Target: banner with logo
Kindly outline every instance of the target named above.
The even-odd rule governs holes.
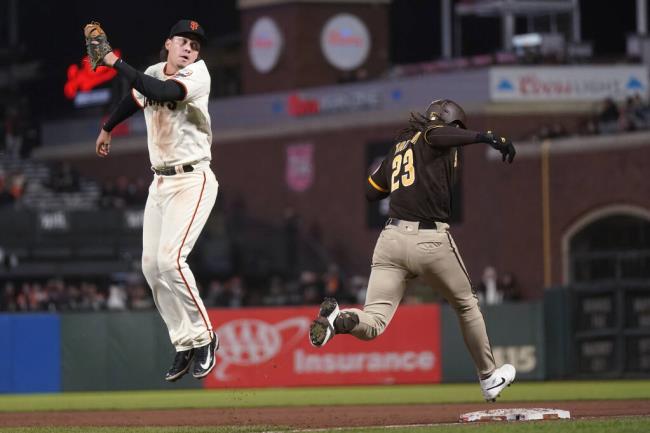
[[[247,309],[210,309],[209,314],[213,325],[220,338],[220,348],[217,354],[217,365],[205,382],[206,388],[260,387],[327,385],[432,383],[441,381],[440,350],[440,314],[438,305],[404,305],[399,308],[386,331],[374,341],[362,341],[348,335],[337,336],[320,349],[312,347],[308,339],[309,327],[318,310],[318,306]]]
[[[327,21],[323,27],[320,39],[322,52],[327,61],[336,68],[345,71],[352,70],[362,65],[366,60],[370,50],[371,41],[370,34],[366,26],[361,19],[354,15],[346,13],[342,13],[334,16]]]
[[[607,98],[620,99],[637,94],[645,97],[648,93],[648,72],[646,66],[590,66],[524,67],[494,67],[490,69],[489,79],[490,85],[490,98],[494,101],[550,101],[554,100],[569,101],[599,101]]]
[[[274,20],[269,17],[265,16],[257,19],[251,29],[248,38],[248,50],[250,59],[253,66],[259,73],[268,73],[274,68],[278,61],[284,44],[282,34],[280,29]]]
[[[286,146],[286,162],[285,177],[287,185],[291,191],[299,192],[303,192],[310,188],[313,182],[315,169],[314,164],[314,145],[311,143],[299,143]]]

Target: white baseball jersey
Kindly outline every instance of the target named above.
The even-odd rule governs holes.
[[[164,74],[165,61],[149,67],[144,73],[160,80],[173,80],[179,82],[186,90],[185,100],[162,102],[151,100],[132,88],[133,96],[136,101],[144,110],[145,118],[148,134],[148,149],[152,166],[157,168],[188,164],[199,161],[212,159],[210,150],[212,139],[210,119],[208,107],[211,79],[204,61],[200,60],[183,68],[173,75]]]

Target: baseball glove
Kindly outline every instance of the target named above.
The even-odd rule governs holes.
[[[101,27],[99,22],[94,21],[84,26],[84,33],[87,51],[93,72],[99,66],[104,65],[103,60],[105,55],[112,51],[112,49],[107,39],[106,33],[104,31]]]

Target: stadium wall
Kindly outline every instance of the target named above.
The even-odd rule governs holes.
[[[58,392],[62,390],[61,361],[60,341],[61,337],[60,316],[56,314],[28,314],[22,315],[0,314],[0,372],[0,393]]]
[[[396,384],[476,381],[475,372],[459,331],[456,317],[446,305],[402,305],[382,337],[370,342],[342,337],[336,338],[324,349],[313,348],[308,341],[308,328],[315,311],[313,307],[250,308],[244,309],[209,309],[214,328],[222,339],[216,369],[205,382],[198,381],[188,375],[173,385],[162,379],[174,353],[164,325],[157,312],[104,312],[49,314],[0,314],[1,367],[5,373],[0,380],[0,393],[191,388],[269,387],[362,384]],[[519,368],[523,378],[534,380],[545,378],[543,310],[539,302],[488,307],[484,312],[498,362],[512,362]],[[519,324],[514,332],[511,323]]]

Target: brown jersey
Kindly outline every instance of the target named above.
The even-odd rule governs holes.
[[[477,132],[465,130],[441,124],[433,124],[425,132],[415,132],[411,138],[400,141],[393,146],[378,168],[368,179],[371,186],[384,195],[390,195],[389,217],[410,221],[429,222],[449,222],[452,205],[452,188],[457,179],[457,171],[459,167],[458,146],[477,142]]]

